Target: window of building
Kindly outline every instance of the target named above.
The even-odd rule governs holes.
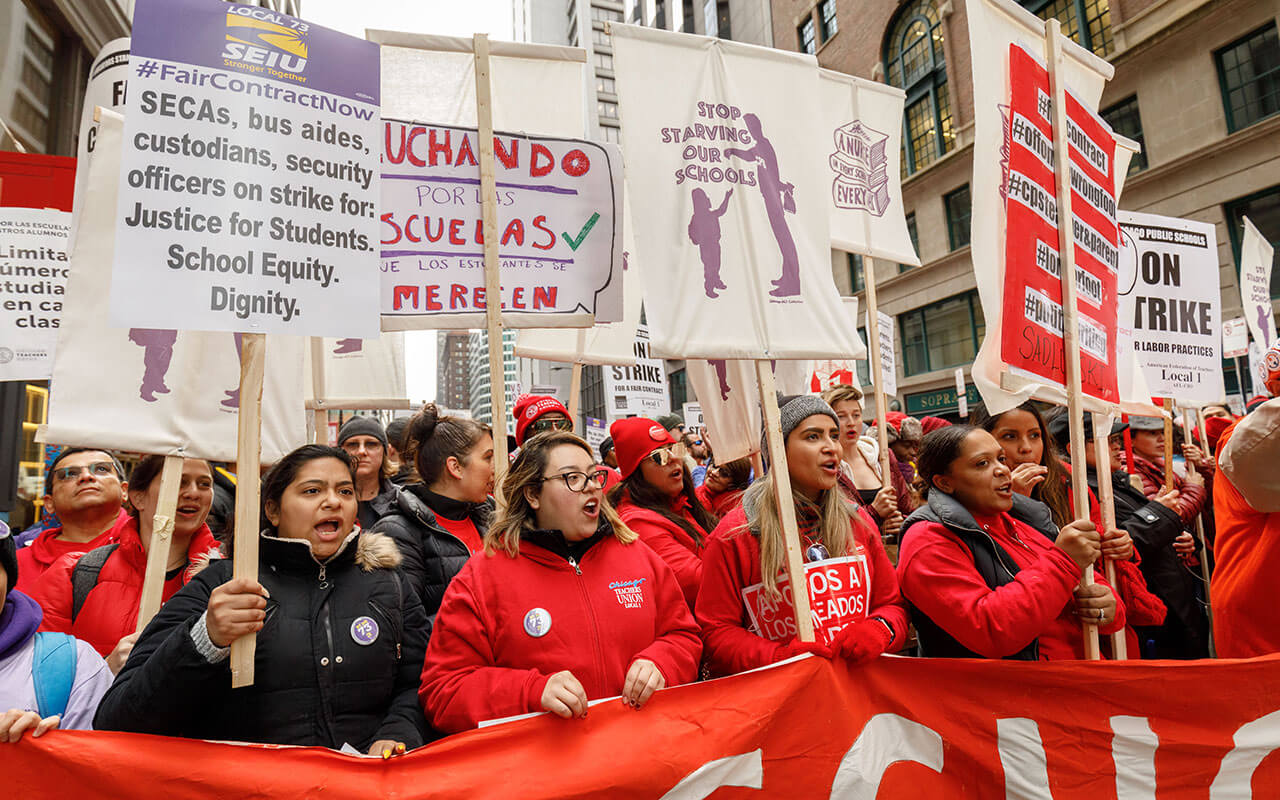
[[[616,95],[616,82],[614,78],[602,77],[598,76],[596,82],[597,93]]]
[[[1280,184],[1265,191],[1227,203],[1225,210],[1238,275],[1244,229],[1243,218],[1247,216],[1263,237],[1275,248],[1271,276],[1271,297],[1280,299]]]
[[[593,20],[609,22],[623,22],[623,15],[621,11],[596,6],[592,6],[591,11],[591,15]]]
[[[1023,6],[1044,19],[1057,18],[1061,24],[1063,34],[1101,57],[1107,55],[1113,48],[1110,19],[1109,0],[1020,0]]]
[[[838,31],[838,25],[836,4],[835,0],[822,0],[818,7],[820,22],[820,28],[823,43],[831,39]]]
[[[813,18],[811,14],[798,28],[798,32],[801,52],[812,54],[816,54],[815,26]]]
[[[976,291],[971,291],[898,315],[903,361],[903,375],[910,376],[972,363],[985,331],[985,322]]]
[[[730,12],[730,5],[729,0],[704,0],[703,7],[705,31],[705,35],[726,39],[731,39]]]
[[[1147,168],[1148,164],[1145,144],[1136,95],[1128,98],[1102,111],[1101,115],[1117,134],[1133,140],[1142,146],[1142,151],[1133,155],[1126,175],[1132,175]]]
[[[620,130],[619,128],[606,125],[601,125],[601,131],[605,141],[615,143],[620,143]]]
[[[688,391],[686,370],[682,368],[668,374],[668,383],[670,406],[672,410],[678,412],[688,400]]]
[[[594,55],[596,68],[610,71],[614,71],[613,56],[610,54],[596,52]]]
[[[950,249],[955,250],[968,245],[970,241],[971,217],[971,196],[968,184],[944,196],[944,203],[946,212]]]
[[[919,256],[919,251],[918,236],[915,213],[911,212],[906,215],[906,222],[909,235],[914,250]],[[899,272],[904,272],[913,268],[914,265],[899,263]]]
[[[603,118],[613,119],[617,119],[618,115],[618,108],[617,103],[604,101],[597,102],[598,115]]]
[[[847,253],[847,260],[850,279],[851,292],[856,293],[861,291],[865,288],[864,271],[864,262],[861,255],[852,253]]]
[[[870,360],[868,354],[868,358],[855,361],[856,374],[860,386],[864,388],[864,408],[869,416],[875,413],[872,383],[870,376]],[[867,337],[867,331],[865,327],[858,327],[858,333],[859,337],[869,350],[871,344]]]
[[[696,13],[694,3],[687,0],[683,4],[683,14],[681,31],[688,33],[696,33]]]
[[[902,176],[910,175],[927,166],[937,158],[953,149],[955,141],[948,95],[946,66],[943,51],[944,34],[939,13],[932,0],[916,0],[901,11],[890,26],[884,49],[885,70],[888,83],[904,90],[907,94],[902,145]]]
[[[581,412],[585,417],[604,420],[608,419],[605,401],[604,384],[602,367],[587,365],[582,369]]]
[[[1280,112],[1280,39],[1277,35],[1277,28],[1274,22],[1215,53],[1229,132],[1237,131]]]
[[[608,48],[612,46],[611,37],[603,29],[593,28],[592,39],[594,44]]]

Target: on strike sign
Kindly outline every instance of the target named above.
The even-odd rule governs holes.
[[[806,563],[805,569],[815,636],[819,642],[830,645],[839,631],[848,625],[866,619],[870,598],[870,577],[867,569],[865,556],[851,556]],[[742,589],[744,601],[756,632],[771,641],[787,642],[797,634],[790,579],[780,578],[777,586],[782,595],[780,599],[770,598],[764,590],[762,582]]]
[[[1010,46],[1010,103],[1006,125],[1008,167],[1005,187],[1007,227],[1001,356],[1012,369],[1061,385],[1065,383],[1064,315],[1062,300],[1052,112],[1048,71],[1034,56],[1016,44]],[[1108,125],[1069,91],[1065,94],[1067,129],[1058,136],[1059,146],[1068,146],[1072,213],[1071,225],[1075,259],[1082,388],[1086,394],[1111,402],[1119,402],[1116,364],[1118,239],[1114,178],[1114,138]]]

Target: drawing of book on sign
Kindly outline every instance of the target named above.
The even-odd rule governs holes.
[[[836,129],[833,133],[837,152],[830,154],[829,164],[836,176],[833,186],[833,199],[838,208],[864,210],[875,216],[883,216],[890,199],[888,184],[886,149],[889,137],[863,125],[860,121],[855,120]]]

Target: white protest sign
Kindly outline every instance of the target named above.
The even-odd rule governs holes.
[[[1250,340],[1247,351],[1250,375],[1252,386],[1252,395],[1271,396],[1266,387],[1266,380],[1268,372],[1265,366],[1265,351],[1257,340]],[[1244,387],[1242,382],[1240,391],[1244,392]]]
[[[688,359],[686,363],[686,374],[702,413],[706,429],[704,434],[710,439],[718,462],[723,463],[745,457],[760,450],[762,427],[755,364],[747,360],[712,360]]]
[[[819,642],[830,645],[842,629],[865,618],[869,610],[871,584],[865,556],[849,556],[805,563],[805,572],[815,633]],[[754,629],[761,636],[775,642],[789,642],[796,634],[795,616],[789,578],[779,575],[777,586],[782,598],[769,598],[761,582],[742,589],[743,599]]]
[[[1239,278],[1242,308],[1254,340],[1260,342],[1264,351],[1276,340],[1276,328],[1271,297],[1271,277],[1274,254],[1274,249],[1261,234],[1250,219],[1243,217],[1244,232],[1241,247],[1241,258]]]
[[[5,207],[0,209],[0,381],[46,380],[51,373],[69,266],[68,249],[71,215],[63,211]]]
[[[861,333],[855,333],[857,347],[843,358],[837,359],[815,359],[810,377],[809,391],[818,393],[832,386],[844,384],[859,388],[857,360],[866,360],[868,355]],[[858,319],[859,300],[857,296],[842,298],[844,309],[849,318],[854,320]]]
[[[1223,350],[1223,358],[1235,358],[1247,354],[1249,333],[1247,321],[1242,316],[1227,320],[1224,319],[1222,328]]]
[[[832,247],[916,266],[920,263],[909,236],[902,197],[900,173],[902,119],[905,95],[902,90],[885,84],[825,69],[820,70],[823,119],[822,134],[832,139],[821,143],[831,148],[828,160],[831,181],[830,230]]]
[[[323,395],[316,399],[311,382],[307,386],[307,399],[326,401],[348,399],[398,400],[407,398],[404,333],[386,332],[377,338],[365,340],[357,338],[323,340],[324,363],[322,367]],[[311,348],[306,346],[307,374],[312,375]]]
[[[377,333],[377,256],[379,181],[379,58],[377,45],[256,6],[198,0],[138,0],[134,17],[115,262],[110,293],[112,325],[373,338]]]
[[[494,136],[503,317],[505,327],[589,326],[593,320],[616,321],[617,303],[598,300],[620,291],[622,276],[622,160],[616,144],[499,133]],[[483,227],[477,130],[384,118],[380,244],[383,328],[472,328],[484,325],[485,293]]]
[[[601,444],[608,436],[607,426],[606,421],[587,417],[589,418],[584,418],[585,426],[583,432],[584,438],[590,446],[594,452],[596,457],[600,459],[600,453],[599,449]]]
[[[1120,277],[1121,319],[1134,321],[1134,348],[1153,396],[1176,399],[1182,405],[1197,407],[1220,402],[1224,395],[1221,361],[1221,318],[1217,248],[1213,223],[1121,211],[1119,217],[1121,230]]]
[[[648,326],[641,324],[637,329],[634,347],[636,361],[634,366],[606,366],[602,368],[607,411],[610,417],[642,416],[650,418],[670,412],[664,360],[651,356]]]
[[[895,342],[894,319],[883,312],[877,311],[881,369],[882,373],[880,377],[884,394],[889,397],[897,395]],[[864,311],[864,324],[869,332],[870,327],[867,323],[868,315]]]
[[[123,124],[120,116],[104,110],[84,188],[93,201],[84,205],[71,255],[71,267],[53,366],[48,421],[44,442],[229,461],[236,461],[240,371],[238,335],[136,328],[127,330],[109,327],[104,299],[108,290],[114,241]],[[306,441],[304,357],[301,337],[268,336],[266,351],[261,433],[262,463],[270,464]]]
[[[967,390],[963,368],[956,368],[954,375],[955,379],[956,393],[958,404],[958,415],[963,420],[968,418],[969,413],[967,395]]]
[[[691,430],[702,431],[705,427],[705,423],[700,404],[689,402],[685,402],[682,407],[682,416],[685,421],[686,430]]]
[[[843,357],[856,347],[855,324],[843,312],[830,269],[830,182],[811,126],[797,122],[822,118],[818,73],[814,57],[704,37],[615,24],[612,29],[624,149],[631,167],[626,178],[645,288],[645,310],[654,333],[654,352],[667,358],[798,359]],[[799,386],[807,388],[808,371]]]
[[[85,200],[83,196],[87,173],[88,158],[94,150],[97,132],[97,124],[94,120],[94,112],[97,107],[123,112],[126,96],[130,40],[126,37],[107,42],[101,49],[91,65],[84,95],[77,145],[77,156],[72,225],[73,231],[78,218],[80,205]]]

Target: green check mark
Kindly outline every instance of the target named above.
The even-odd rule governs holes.
[[[582,243],[598,221],[600,217],[599,212],[594,212],[581,230],[576,238],[570,236],[568,232],[562,232],[562,235],[567,243],[575,252]]]

